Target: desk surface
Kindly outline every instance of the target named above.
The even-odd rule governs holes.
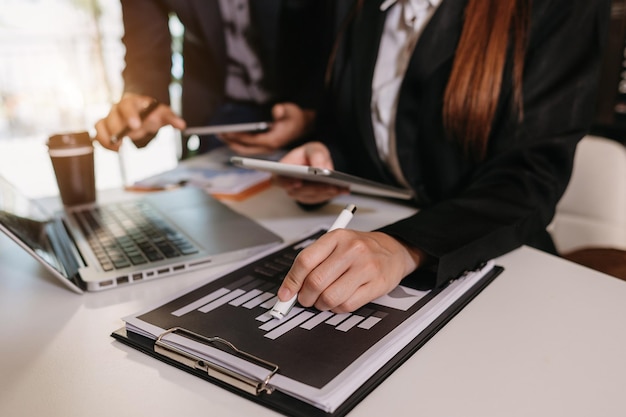
[[[626,416],[626,283],[526,247],[499,258],[506,271],[445,327],[351,412],[349,416],[497,416]],[[109,334],[123,324],[120,319],[208,276],[208,271],[171,277],[101,292],[76,295],[65,288],[8,238],[0,235],[0,376],[0,416],[31,416],[178,416],[197,415],[269,417],[275,413],[114,341]],[[349,227],[366,231],[412,213],[412,208],[379,200],[345,196],[319,212],[303,212],[279,190],[272,188],[242,202],[229,203],[234,209],[251,216],[289,240],[316,226],[329,225],[346,202],[356,202],[359,211]]]

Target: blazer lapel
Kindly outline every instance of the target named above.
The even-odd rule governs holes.
[[[409,63],[408,72],[416,73],[423,79],[425,79],[437,70],[444,63],[453,58],[460,36],[462,25],[464,10],[468,0],[443,0],[439,7],[422,33]]]
[[[250,14],[251,23],[257,33],[256,40],[259,44],[261,54],[260,58],[262,61],[271,63],[272,68],[276,60],[277,51],[276,46],[278,43],[279,21],[281,6],[281,0],[265,0],[261,1],[249,0]]]
[[[398,105],[398,112],[406,112],[408,105],[415,113],[414,117],[420,117],[420,109],[414,107],[416,102],[409,98],[421,92],[411,91],[416,85],[412,83],[411,87],[404,86],[409,82],[409,78],[419,80],[418,84],[428,86],[432,77],[446,62],[450,62],[454,57],[461,31],[464,10],[467,0],[443,0],[421,35],[409,63],[406,76],[401,87]],[[418,200],[426,205],[430,200],[422,184],[421,171],[409,168],[416,163],[417,143],[420,134],[426,135],[427,140],[433,140],[444,139],[432,137],[432,132],[421,132],[417,130],[417,124],[410,120],[397,117],[396,122],[396,132],[403,132],[397,136],[397,150],[400,162],[407,180],[418,193]],[[426,95],[420,102],[425,103],[432,103]]]
[[[363,0],[362,10],[355,16],[353,36],[351,40],[352,60],[352,73],[357,121],[359,128],[359,132],[373,161],[375,161],[379,171],[387,176],[386,171],[381,163],[377,153],[371,118],[371,112],[370,108],[373,76],[378,53],[381,34],[383,30],[385,21],[385,13],[379,10],[383,0]]]

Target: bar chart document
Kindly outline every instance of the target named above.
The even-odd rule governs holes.
[[[112,334],[122,341],[133,345],[133,338],[153,343],[167,350],[170,359],[197,370],[213,363],[218,372],[227,372],[226,384],[234,376],[257,384],[251,396],[281,411],[291,413],[291,408],[283,409],[271,400],[285,396],[309,405],[323,415],[341,415],[355,405],[349,399],[363,396],[356,394],[366,386],[373,387],[372,378],[399,358],[400,354],[417,341],[422,343],[456,313],[502,269],[488,262],[452,281],[445,287],[435,290],[418,290],[409,277],[388,294],[351,313],[337,314],[296,305],[284,319],[277,319],[267,314],[277,300],[276,292],[297,254],[324,231],[320,231],[296,243],[284,246],[268,255],[259,256],[244,266],[240,266],[135,315],[126,318],[123,336]]]

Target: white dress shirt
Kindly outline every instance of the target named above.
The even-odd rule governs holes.
[[[387,12],[384,30],[381,39],[372,85],[371,115],[378,152],[381,158],[400,183],[408,187],[408,183],[402,174],[398,159],[396,146],[395,121],[400,87],[405,75],[408,64],[418,40],[424,28],[440,4],[442,0],[387,0],[381,6],[381,11]]]

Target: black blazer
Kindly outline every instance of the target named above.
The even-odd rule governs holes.
[[[171,81],[171,40],[168,27],[168,14],[175,13],[186,28],[183,45],[184,67],[182,102],[182,115],[189,125],[200,125],[208,122],[215,108],[223,100],[226,57],[223,26],[217,0],[121,0],[125,32],[123,39],[126,50],[126,66],[123,72],[125,91],[149,95],[169,104],[168,87]],[[297,103],[306,108],[313,108],[318,104],[331,36],[332,26],[325,23],[331,17],[327,0],[263,0],[250,2],[252,24],[257,30],[260,59],[267,77],[270,90],[275,93],[277,102],[288,101]]]
[[[387,226],[381,230],[425,251],[437,260],[436,284],[440,284],[481,262],[497,257],[523,244],[556,252],[546,229],[570,178],[576,145],[586,132],[591,122],[599,64],[608,20],[609,0],[555,0],[533,1],[524,80],[524,118],[521,124],[510,109],[511,85],[510,71],[506,71],[501,101],[493,127],[486,159],[481,163],[473,162],[464,156],[456,142],[448,137],[442,123],[442,100],[460,33],[466,0],[443,0],[416,46],[400,91],[396,128],[398,152],[402,171],[417,195],[415,203],[422,208],[416,215]],[[383,0],[366,0],[362,9],[344,35],[320,128],[322,139],[329,145],[337,168],[380,181],[394,182],[377,155],[370,113],[371,85],[385,14],[378,9]]]

